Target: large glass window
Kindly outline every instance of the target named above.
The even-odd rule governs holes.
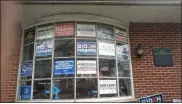
[[[126,30],[115,26],[101,23],[84,22],[70,21],[66,22],[61,22],[51,23],[43,25],[39,25],[25,30],[23,41],[22,52],[23,54],[21,58],[18,88],[18,100],[39,100],[43,99],[58,100],[68,100],[87,99],[112,98],[117,97],[132,96],[132,83],[130,53],[128,37]]]

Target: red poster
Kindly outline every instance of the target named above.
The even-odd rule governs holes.
[[[128,37],[124,37],[122,36],[116,35],[116,39],[117,41],[121,41],[127,43],[128,41]]]
[[[59,24],[56,24],[56,31],[55,29],[56,34],[54,35],[59,36],[73,36],[74,34],[74,23],[63,23]]]

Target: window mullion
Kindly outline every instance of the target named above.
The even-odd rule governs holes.
[[[99,73],[99,49],[98,40],[99,42],[98,37],[98,33],[99,29],[97,23],[96,24],[96,36],[97,50],[97,86],[98,92],[97,90],[98,98],[100,98],[100,85],[99,76],[100,78]]]
[[[33,60],[33,65],[32,74],[32,78],[31,91],[31,101],[33,99],[33,95],[34,85],[33,87],[34,83],[34,74],[35,66],[35,62],[36,48],[36,37],[37,29],[37,25],[35,29],[35,32],[34,36],[35,34],[34,43],[34,47]]]
[[[76,56],[77,52],[77,45],[76,47],[77,43],[76,45],[77,39],[76,41],[77,29],[77,24],[76,23],[78,22],[74,21],[75,23],[74,27],[75,25],[75,35],[74,33],[75,37],[75,40],[74,38],[75,44],[75,48],[74,46],[75,50],[75,59],[74,57],[75,61],[74,59],[75,63],[75,73],[74,76],[75,74],[74,79],[74,103],[76,100],[76,80],[77,66],[77,62],[76,58],[77,54]]]

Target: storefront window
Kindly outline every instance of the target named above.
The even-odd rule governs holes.
[[[47,24],[26,29],[24,33],[23,44],[22,48],[23,48],[20,68],[18,88],[18,96],[17,100],[38,100],[42,99],[59,100],[67,100],[88,99],[111,98],[128,96],[132,96],[132,81],[130,53],[128,37],[126,30],[115,26],[101,23],[83,22],[71,21],[73,22],[59,22]]]

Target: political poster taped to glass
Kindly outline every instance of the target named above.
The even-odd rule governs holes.
[[[96,55],[96,42],[77,42],[77,55]]]
[[[96,29],[95,24],[77,24],[77,36],[91,37],[96,37]]]
[[[45,40],[44,42],[43,40],[41,44],[36,46],[36,56],[48,56],[52,54],[52,40]]]
[[[56,26],[56,31],[55,29],[56,34],[55,32],[56,36],[73,36],[74,34],[74,23],[61,23],[59,24],[54,25]]]
[[[21,76],[24,77],[28,76],[32,76],[32,72],[33,66],[31,61],[30,63],[26,63],[22,64],[21,71]]]
[[[54,75],[71,75],[75,73],[75,64],[74,60],[56,60],[54,63]]]
[[[129,48],[127,44],[123,45],[119,45],[115,47],[117,47],[116,52],[117,50],[117,56],[118,60],[122,60],[125,61],[129,60]]]
[[[77,74],[96,74],[96,60],[78,60],[77,63]]]
[[[100,43],[98,43],[99,45],[99,55],[113,56],[115,56],[115,45],[111,43],[98,42]]]
[[[116,80],[100,80],[100,94],[117,94]]]
[[[53,36],[53,25],[49,26],[48,26],[37,28],[36,37],[37,40],[46,39],[54,37]]]
[[[25,100],[30,100],[31,96],[31,86],[21,86],[21,88],[20,99]]]
[[[99,38],[112,39],[114,39],[113,29],[111,28],[107,28],[103,26],[100,26],[99,28],[99,32],[98,36],[99,34]]]

